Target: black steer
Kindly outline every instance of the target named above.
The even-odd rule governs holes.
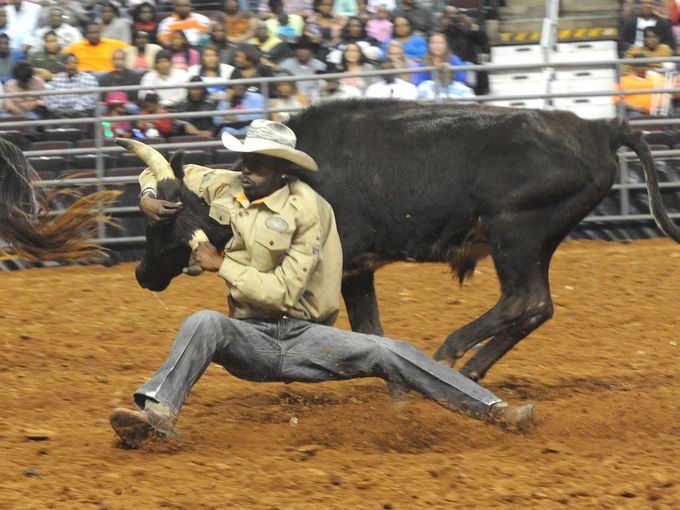
[[[287,121],[298,137],[298,148],[308,153],[318,162],[321,172],[295,172],[333,205],[344,252],[344,278],[342,290],[353,330],[382,334],[374,285],[374,272],[384,264],[401,260],[448,263],[461,282],[473,274],[478,259],[491,254],[501,285],[501,298],[490,311],[449,335],[434,357],[453,362],[481,341],[489,340],[465,365],[461,372],[474,379],[481,379],[494,363],[553,314],[548,275],[551,256],[561,241],[600,202],[616,180],[618,147],[628,146],[641,158],[648,187],[652,214],[662,231],[680,243],[680,232],[663,208],[650,149],[638,133],[633,133],[625,122],[584,120],[568,112],[508,109],[450,105],[429,105],[387,100],[359,100],[314,106]],[[216,247],[221,248],[229,235],[208,218],[206,206],[177,182],[160,182],[160,197],[174,201],[179,195],[187,206],[170,226],[147,228],[148,249],[137,273],[140,285],[162,290],[187,262],[189,251],[186,244],[194,228],[202,228]],[[175,165],[174,175],[182,177],[182,168]]]

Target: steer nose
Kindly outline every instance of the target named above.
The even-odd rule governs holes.
[[[135,275],[139,285],[144,289],[148,288],[148,283],[146,280],[142,266],[140,263],[135,270]]]

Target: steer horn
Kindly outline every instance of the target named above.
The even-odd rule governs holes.
[[[198,247],[199,243],[206,242],[210,242],[205,232],[201,228],[194,231],[191,239],[187,242],[193,251]],[[197,265],[193,265],[183,269],[183,273],[184,273],[190,276],[197,276],[203,273],[203,269]]]
[[[175,180],[176,177],[169,163],[158,151],[147,145],[136,140],[119,138],[115,138],[115,142],[119,145],[138,156],[149,168],[154,175],[157,181],[168,179]]]

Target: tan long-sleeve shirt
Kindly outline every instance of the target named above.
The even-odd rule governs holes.
[[[308,185],[294,178],[286,185],[267,197],[252,203],[246,198],[239,180],[239,172],[216,170],[196,165],[186,165],[184,183],[210,206],[210,217],[219,223],[231,226],[234,235],[224,248],[226,255],[218,273],[226,281],[230,313],[234,318],[269,318],[285,316],[328,324],[333,324],[339,308],[342,271],[342,252],[332,207]],[[156,188],[155,177],[146,169],[140,176],[141,189]]]

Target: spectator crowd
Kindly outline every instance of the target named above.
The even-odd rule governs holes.
[[[0,9],[0,82],[5,93],[141,85],[141,91],[108,93],[98,105],[98,95],[78,93],[2,99],[0,115],[30,119],[89,117],[99,105],[108,115],[147,114],[182,111],[224,111],[223,115],[190,118],[187,122],[106,122],[105,135],[145,137],[185,133],[215,135],[222,131],[240,135],[251,120],[262,115],[241,111],[264,107],[266,93],[274,109],[295,108],[340,98],[361,97],[426,98],[465,97],[487,92],[485,76],[467,72],[445,73],[446,64],[478,63],[480,54],[488,51],[488,38],[477,22],[452,5],[439,9],[429,0],[312,0],[224,0],[219,11],[207,10],[189,0],[174,0],[169,5],[148,0],[77,2],[64,0],[36,3],[25,0],[8,0]],[[255,81],[247,85],[224,84],[225,80],[254,79],[274,76],[289,78],[264,89]],[[356,72],[401,69],[402,73],[379,77],[351,76]],[[439,75],[423,70],[424,66],[438,66]],[[313,75],[316,79],[296,81],[295,77]],[[276,120],[286,119],[287,112],[277,112]],[[186,88],[187,84],[204,83],[205,87]],[[327,74],[347,73],[331,79]],[[177,88],[157,88],[175,84]]]

